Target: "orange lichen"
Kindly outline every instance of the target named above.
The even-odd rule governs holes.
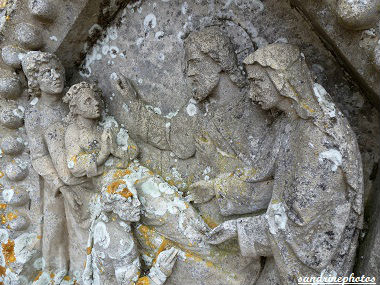
[[[1,203],[0,205],[0,209],[3,210],[5,210],[7,208],[7,204],[5,204]]]
[[[6,274],[6,268],[2,266],[0,266],[0,276],[5,276]]]
[[[125,170],[119,170],[115,171],[114,175],[113,176],[114,179],[118,179],[125,176],[125,175],[129,175],[133,172],[131,170],[127,169]]]
[[[153,230],[148,227],[144,225],[141,225],[138,229],[145,241],[147,246],[151,247],[152,249],[156,248],[156,246],[150,240],[153,234]]]
[[[11,221],[17,218],[18,216],[18,215],[11,212],[10,211],[7,215],[8,222],[9,221]]]
[[[50,277],[52,280],[55,276],[55,274],[53,273],[52,274],[51,272]]]
[[[70,281],[71,277],[70,279],[70,276],[66,275],[63,279],[63,280],[68,281]]]
[[[129,191],[127,187],[126,187],[121,190],[123,191],[118,192],[118,194],[126,198],[127,200],[128,198],[133,196],[132,192]]]
[[[3,214],[1,214],[0,218],[1,216],[1,224],[5,224],[7,221],[6,216]]]
[[[7,265],[16,261],[14,250],[15,242],[12,240],[7,240],[9,241],[5,244],[6,243],[2,243],[2,252],[4,256],[5,261]]]
[[[136,284],[137,285],[149,285],[150,283],[149,278],[146,276],[139,278]]]
[[[120,185],[125,184],[127,183],[123,180],[117,180],[111,183],[107,186],[107,193],[111,194],[115,194]]]
[[[159,254],[166,249],[166,248],[169,243],[170,242],[166,239],[164,237],[156,253],[156,255],[153,261],[153,263],[154,265],[156,261]]]
[[[41,240],[42,239],[42,235],[39,235],[38,234],[37,239]]]
[[[39,272],[35,278],[34,279],[35,282],[38,281],[43,272],[41,271],[39,271]]]
[[[4,177],[4,172],[0,171],[0,178]]]
[[[121,190],[119,191],[117,191],[120,185],[124,185],[127,183],[123,180],[117,180],[108,185],[107,189],[107,193],[112,194],[118,194],[126,198],[132,197],[133,195],[126,186]]]
[[[87,247],[86,251],[87,255],[90,255],[92,252],[92,247]]]

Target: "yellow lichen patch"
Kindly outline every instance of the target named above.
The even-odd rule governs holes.
[[[305,103],[303,101],[301,104],[302,108],[310,112],[310,113],[314,113],[316,111],[313,109]]]
[[[154,175],[154,172],[150,170],[148,172],[149,175]]]
[[[136,284],[137,285],[149,285],[150,283],[149,278],[146,276],[139,278]]]
[[[127,200],[128,198],[133,196],[132,192],[129,191],[127,187],[126,187],[121,190],[123,191],[118,192],[118,194],[126,198]]]
[[[129,175],[133,172],[132,171],[128,169],[124,170],[120,170],[120,169],[114,172],[116,173],[113,174],[113,178],[116,179],[118,179],[125,176],[125,175]]]
[[[207,215],[202,215],[202,217],[206,224],[212,229],[216,228],[219,224],[212,220],[211,217],[210,217]]]
[[[195,254],[187,250],[185,254],[186,258],[192,259],[193,260],[197,262],[203,262],[205,263],[207,267],[213,267],[215,266],[212,262],[203,260],[202,258]]]
[[[92,247],[87,247],[86,251],[87,255],[90,255],[92,252]]]
[[[153,249],[157,247],[155,246],[150,240],[153,235],[153,230],[148,227],[144,225],[140,225],[142,226],[139,226],[138,230],[141,234],[145,241],[147,246],[151,247]]]
[[[38,281],[43,272],[41,271],[39,271],[39,272],[35,278],[34,277],[34,282]]]
[[[4,172],[0,171],[0,178],[4,177]]]
[[[52,280],[55,276],[55,274],[53,273],[52,274],[51,272],[50,277]]]
[[[111,194],[115,194],[120,185],[125,184],[127,183],[123,180],[117,180],[113,182],[108,185],[107,189],[107,193]]]
[[[68,281],[70,281],[71,277],[70,279],[70,276],[66,275],[63,279],[63,280]]]
[[[37,239],[41,240],[42,239],[42,235],[39,235],[38,234]]]
[[[7,275],[6,274],[6,268],[2,266],[0,266],[0,277]]]
[[[7,204],[0,203],[0,210],[5,210],[7,208]]]
[[[15,256],[14,251],[15,242],[12,240],[8,240],[8,241],[6,244],[2,243],[2,253],[3,253],[6,264],[8,265],[11,263],[15,262],[16,260]]]
[[[155,257],[153,261],[153,263],[154,265],[156,261],[159,254],[166,249],[167,245],[169,244],[168,240],[164,238],[162,242],[159,247]]]
[[[117,180],[108,185],[107,189],[107,193],[112,194],[117,194],[122,196],[127,199],[133,196],[132,192],[130,192],[128,188],[125,186],[122,190],[118,191],[117,191],[120,185],[124,185],[127,183],[123,180],[119,179],[120,180]]]
[[[19,216],[11,212],[10,211],[7,215],[8,222],[9,221],[11,221],[17,218]]]
[[[1,9],[6,7],[7,3],[7,0],[0,0],[0,7]]]
[[[1,214],[0,218],[1,216],[1,224],[5,224],[7,221],[6,216],[3,214]]]

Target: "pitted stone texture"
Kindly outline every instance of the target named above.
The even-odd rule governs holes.
[[[26,214],[19,214],[16,218],[12,219],[8,224],[10,229],[16,231],[22,231],[27,230],[30,224],[30,221]]]
[[[379,110],[380,108],[380,74],[374,65],[373,54],[374,50],[380,37],[379,25],[373,25],[370,29],[362,31],[356,31],[350,30],[341,25],[339,19],[336,15],[337,6],[337,2],[333,0],[323,0],[319,1],[309,0],[291,0],[291,3],[301,11],[306,16],[317,32],[326,43],[329,48],[344,65],[346,69],[360,86],[367,92],[363,93],[368,97],[371,103]],[[350,3],[364,7],[362,4],[368,3],[377,7],[379,2],[378,0],[353,0],[341,2]]]
[[[336,11],[339,18],[343,25],[349,29],[358,30],[362,30],[374,27],[376,23],[380,20],[380,0],[338,0],[337,5]]]
[[[21,58],[22,56],[25,52],[26,51],[22,49],[15,46],[9,45],[2,48],[2,58],[5,64],[16,69],[20,69],[21,67]]]
[[[22,92],[22,88],[21,83],[17,76],[13,76],[11,77],[4,77],[0,78],[0,97],[7,99],[16,99],[20,96]]]
[[[0,107],[1,111],[0,112],[0,123],[7,128],[12,129],[16,129],[24,125],[24,108],[20,106],[19,106],[14,102],[4,102],[3,106]]]
[[[31,50],[36,50],[42,47],[43,46],[43,42],[41,32],[41,30],[31,24],[27,23],[21,23],[17,25],[16,30],[16,36],[19,43],[24,47]]]
[[[5,172],[9,180],[14,181],[20,181],[25,179],[28,175],[28,168],[22,165],[19,165],[15,163],[11,163],[7,165],[6,170]]]
[[[6,191],[3,191],[3,199],[6,203],[8,205],[17,206],[21,206],[25,205],[30,201],[30,197],[28,192],[24,189],[26,188],[21,186],[18,186],[11,188]]]
[[[22,153],[23,149],[24,151],[25,144],[24,146],[24,141],[20,138],[12,136],[8,136],[8,137],[3,138],[0,146],[4,153],[10,155],[14,155]]]
[[[28,7],[32,15],[33,15],[39,18],[44,21],[53,21],[56,16],[57,9],[55,1],[51,0],[29,0],[28,3]]]

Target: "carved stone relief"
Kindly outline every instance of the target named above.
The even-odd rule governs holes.
[[[22,1],[0,1],[2,59],[0,63],[0,243],[0,284],[45,284],[214,285],[295,284],[303,277],[349,276],[352,272],[376,276],[380,269],[375,256],[367,252],[368,244],[378,244],[378,220],[370,214],[378,198],[375,181],[379,156],[379,122],[373,80],[366,83],[372,94],[362,90],[363,80],[358,77],[348,78],[345,70],[366,74],[356,64],[341,66],[319,39],[325,35],[313,30],[288,1],[112,1],[63,1],[44,0]],[[337,23],[346,29],[359,30],[375,26],[378,19],[378,2],[371,1],[363,8],[360,1],[339,1],[333,5]],[[291,1],[304,12],[308,4]]]

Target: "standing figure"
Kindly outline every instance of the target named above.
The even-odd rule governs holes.
[[[32,166],[41,177],[41,199],[43,199],[42,254],[45,264],[44,270],[55,275],[55,280],[59,280],[67,274],[68,268],[68,254],[67,235],[64,200],[69,206],[74,206],[74,198],[70,193],[70,185],[80,184],[81,180],[72,176],[67,167],[64,143],[64,130],[63,119],[67,114],[67,110],[61,99],[65,78],[64,68],[57,57],[53,54],[37,51],[27,52],[22,61],[23,70],[28,80],[29,93],[37,103],[31,106],[27,111],[25,117],[25,125],[29,143]]]
[[[285,44],[273,44],[259,49],[248,57],[245,61],[251,86],[250,95],[264,110],[275,109],[279,112],[273,125],[272,132],[263,141],[261,151],[251,169],[229,174],[206,183],[198,183],[195,188],[205,186],[204,191],[212,191],[220,201],[219,205],[229,206],[228,212],[233,215],[234,209],[238,212],[238,197],[229,197],[229,189],[238,196],[238,191],[232,191],[233,183],[227,183],[228,180],[254,185],[273,179],[272,194],[266,213],[244,218],[227,221],[210,231],[208,240],[212,244],[218,244],[237,236],[242,256],[267,257],[267,261],[274,260],[275,265],[267,263],[262,275],[271,270],[277,277],[272,279],[261,276],[257,284],[296,284],[300,277],[309,276],[330,275],[344,276],[352,272],[359,230],[362,222],[362,204],[363,184],[361,158],[355,135],[343,115],[336,107],[323,87],[313,82],[304,58],[296,46]],[[221,181],[230,188],[221,190],[219,185]],[[244,187],[245,192],[256,187]],[[243,193],[244,197],[248,197],[250,193]],[[232,198],[236,201],[229,203]]]
[[[98,121],[101,113],[101,91],[96,86],[85,82],[81,82],[72,86],[63,99],[69,104],[70,111],[68,117],[70,122],[65,135],[65,140],[68,167],[75,177],[85,177],[92,187],[88,192],[84,187],[77,194],[84,211],[80,215],[79,219],[70,219],[69,226],[69,234],[78,236],[77,240],[70,241],[70,246],[76,242],[80,245],[75,256],[77,268],[85,262],[86,266],[83,276],[83,284],[135,284],[141,274],[140,257],[131,229],[130,222],[139,222],[141,205],[134,184],[130,181],[118,179],[109,184],[101,185],[105,181],[103,173],[115,171],[114,166],[105,166],[105,162],[112,155],[113,164],[121,169],[126,168],[127,164],[137,156],[138,150],[133,141],[127,137],[126,131],[110,125],[101,126]],[[170,274],[174,265],[177,251],[173,248],[160,253],[154,266],[146,277],[142,277],[140,284],[145,280],[153,285],[162,285]],[[90,195],[97,192],[98,186],[101,190],[100,196]],[[89,243],[86,248],[88,230],[90,230]],[[90,228],[90,220],[94,221]]]
[[[74,275],[81,275],[86,257],[86,248],[91,221],[91,215],[90,202],[94,195],[100,192],[98,185],[104,171],[104,165],[107,159],[112,155],[114,160],[119,159],[118,167],[123,168],[138,155],[138,149],[133,140],[128,139],[128,146],[117,146],[117,136],[126,135],[126,131],[115,126],[107,126],[103,127],[98,124],[101,113],[101,91],[96,85],[82,82],[72,86],[62,100],[69,104],[69,113],[67,117],[68,125],[64,138],[67,158],[65,162],[69,170],[74,177],[83,179],[83,182],[79,185],[72,187],[72,193],[78,199],[76,200],[78,211],[67,213],[70,252],[71,270],[80,273]]]

